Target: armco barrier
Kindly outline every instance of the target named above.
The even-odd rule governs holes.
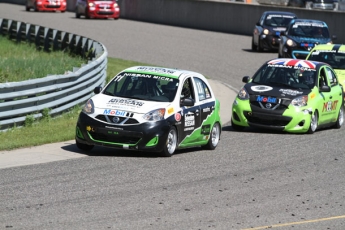
[[[56,50],[68,50],[80,55],[87,55],[90,59],[87,64],[80,67],[74,67],[72,71],[68,71],[62,75],[53,75],[42,78],[18,82],[0,83],[0,130],[4,130],[14,126],[23,126],[27,115],[32,115],[36,118],[42,117],[42,113],[45,109],[49,109],[52,116],[65,112],[77,105],[87,101],[93,94],[93,89],[97,86],[104,86],[106,80],[107,58],[108,53],[104,45],[88,38],[65,32],[12,20],[0,18],[0,35],[5,36],[12,40],[34,43],[36,47],[47,50],[51,49]]]

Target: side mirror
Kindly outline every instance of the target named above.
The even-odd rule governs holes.
[[[244,83],[248,83],[250,79],[250,77],[248,76],[244,76],[242,79],[243,84]]]
[[[194,106],[195,102],[194,99],[190,98],[184,98],[186,99],[181,99],[180,104],[181,108],[183,106]]]
[[[330,92],[331,90],[332,89],[328,86],[324,85],[320,88],[320,92]]]
[[[95,94],[99,94],[101,92],[102,88],[101,86],[98,86],[94,88],[94,92]]]

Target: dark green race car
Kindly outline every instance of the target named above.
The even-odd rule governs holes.
[[[321,62],[293,59],[278,58],[269,61],[263,64],[261,68],[256,72],[252,78],[247,76],[242,78],[245,84],[234,101],[232,108],[232,116],[231,121],[233,129],[237,130],[241,130],[246,127],[253,127],[278,130],[294,133],[314,133],[318,128],[331,126],[335,128],[340,128],[344,123],[343,89],[341,85],[338,81],[337,75],[330,65]]]

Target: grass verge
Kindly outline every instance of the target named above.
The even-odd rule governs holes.
[[[77,106],[70,110],[69,112],[54,118],[47,116],[39,121],[31,120],[26,127],[17,127],[10,129],[5,132],[0,132],[0,151],[36,146],[45,144],[65,141],[74,139],[75,135],[75,128],[78,117],[81,110],[81,106]],[[4,43],[8,42],[0,37],[0,52],[4,58],[0,59],[0,83],[8,81],[13,82],[16,74],[20,77],[15,81],[21,81],[26,80],[39,75],[43,77],[48,75],[50,73],[59,73],[59,70],[53,69],[50,69],[59,57],[55,56],[60,54],[39,52],[26,45],[20,45],[17,58],[14,59],[18,61],[13,65],[13,69],[9,68],[5,71],[2,64],[8,65],[4,61],[1,63],[2,59],[7,59],[7,61],[17,55],[16,52],[4,54]],[[137,65],[145,65],[147,64],[136,62],[113,58],[108,58],[107,75],[107,82],[123,69]],[[31,72],[27,76],[23,75],[27,68],[22,67],[19,58],[23,59],[23,53],[27,53],[30,52],[30,58],[34,61],[29,63],[32,65],[37,65],[37,63],[44,63],[43,67],[38,66],[38,73]],[[68,65],[61,69],[63,72],[71,66],[80,66],[81,59],[74,60],[72,56],[73,61],[69,60]],[[66,59],[68,55],[61,53],[64,56],[60,59]],[[52,61],[53,64],[48,66],[46,63]],[[45,74],[42,70],[50,72]],[[13,44],[15,50],[17,45]],[[83,59],[81,63],[85,62]]]

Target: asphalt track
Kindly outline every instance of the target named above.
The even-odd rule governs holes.
[[[55,149],[45,146],[23,150],[23,154],[34,157],[37,152],[46,152],[47,162],[54,154],[57,159],[52,162],[25,165],[25,160],[18,166],[13,165],[0,170],[0,229],[264,229],[268,228],[285,229],[345,229],[344,180],[344,128],[337,130],[321,130],[312,135],[298,135],[260,131],[252,129],[241,132],[234,132],[229,124],[224,124],[220,144],[215,151],[204,151],[198,148],[180,151],[171,158],[158,158],[151,154],[117,151],[97,147],[88,156],[79,152],[72,141],[61,143]],[[0,4],[0,17],[14,19],[87,36],[105,44],[111,57],[133,60],[163,66],[194,70],[209,76],[212,80],[235,90],[240,89],[242,75],[252,75],[265,60],[276,57],[275,53],[254,53],[250,51],[250,37],[153,24],[128,20],[93,20],[75,19],[73,13],[60,14],[25,12],[23,6]],[[231,109],[232,98],[220,106]]]

